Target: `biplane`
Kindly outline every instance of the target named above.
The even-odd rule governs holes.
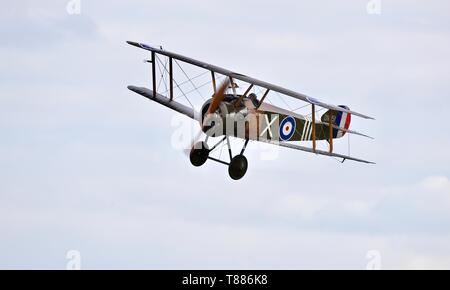
[[[347,134],[354,134],[374,139],[364,134],[349,129],[352,116],[368,119],[375,118],[354,111],[343,105],[332,105],[306,95],[229,70],[159,48],[136,42],[126,41],[131,45],[149,51],[152,59],[145,61],[151,63],[152,89],[128,85],[128,89],[149,99],[199,122],[201,132],[191,143],[188,154],[191,164],[197,167],[210,160],[227,165],[230,178],[236,180],[240,179],[247,173],[248,163],[244,153],[249,141],[258,141],[311,153],[339,158],[343,161],[348,160],[366,163],[374,163],[365,160],[333,152],[333,145],[334,139],[340,138]],[[197,112],[193,105],[189,106],[178,101],[174,97],[174,83],[177,88],[180,84],[174,80],[174,62],[182,62],[199,68],[208,72],[212,90],[210,98],[206,100]],[[310,114],[301,114],[285,108],[269,103],[267,99],[269,92],[275,92],[302,102],[311,107]],[[167,74],[168,87],[164,95],[158,92],[156,71],[158,56],[167,58],[163,71]],[[220,144],[228,144],[229,162],[213,157],[209,154]],[[239,153],[233,156],[230,144],[229,137],[244,139],[245,143]],[[237,80],[248,85],[245,91],[238,93]],[[327,150],[317,149],[317,143],[322,140],[327,141]],[[208,141],[210,137],[219,137],[220,141],[210,147]],[[295,141],[312,143],[312,147],[291,143]],[[251,91],[256,85],[260,88],[259,95]],[[318,111],[327,109],[317,120]],[[205,140],[199,141],[202,131],[206,136]],[[223,81],[218,85],[219,76]]]

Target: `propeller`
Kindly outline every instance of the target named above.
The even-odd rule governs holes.
[[[191,146],[185,150],[185,153],[189,156],[191,150],[195,144],[196,144],[200,137],[206,126],[206,121],[210,115],[215,113],[215,112],[219,107],[225,96],[225,93],[228,86],[230,82],[229,78],[226,78],[219,88],[220,89],[216,91],[212,97],[212,100],[209,106],[208,110],[205,115],[202,122],[201,129],[197,134],[195,138],[192,139]],[[200,116],[201,119],[204,116]]]
[[[213,95],[212,100],[212,101],[210,104],[207,114],[211,114],[215,112],[224,98],[225,94],[225,92],[230,82],[229,78],[226,78],[226,79],[222,84],[217,92]]]

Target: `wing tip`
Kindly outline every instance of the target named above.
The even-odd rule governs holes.
[[[136,92],[138,88],[137,86],[129,85],[128,84],[127,88],[132,91]]]
[[[348,157],[344,157],[342,163],[347,160],[358,162],[362,163],[375,165],[377,163],[370,161],[361,159],[352,157],[350,156],[346,156]],[[331,154],[330,156],[332,156]]]
[[[126,41],[126,43],[133,46],[140,47],[140,44],[136,42],[132,41]]]
[[[141,43],[132,41],[126,41],[127,44],[140,48],[145,50],[154,51],[161,51],[162,49],[163,48],[159,49],[154,47],[146,44],[145,43]]]
[[[346,132],[352,134],[367,138],[371,140],[375,140],[375,138],[371,136],[361,133],[360,133],[356,131],[348,131]]]
[[[372,120],[376,120],[375,118],[367,115],[362,114],[357,112],[351,111],[349,109],[348,113],[349,113],[353,116],[357,116],[365,119]]]

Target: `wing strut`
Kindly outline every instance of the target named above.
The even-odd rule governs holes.
[[[331,109],[329,112],[329,119],[328,117],[329,121],[329,152],[332,153],[333,153],[333,133],[332,120]]]
[[[217,88],[216,87],[216,82],[215,75],[214,71],[211,71],[212,82],[213,88],[214,93],[216,93]]]
[[[315,128],[316,130],[315,117],[315,104],[312,104],[312,134],[313,150],[315,153],[316,149],[316,135]]]
[[[234,96],[237,97],[236,88],[235,84],[232,77],[230,75],[229,79],[233,93]]]
[[[238,100],[237,99],[234,105],[236,109],[237,108],[238,108],[242,101],[247,95],[249,93],[253,86],[253,84],[250,84],[250,85],[243,95],[240,96]]]
[[[153,94],[154,99],[156,96],[156,62],[156,53],[153,51],[151,51],[152,70],[152,78]]]
[[[271,89],[267,89],[264,94],[260,101],[259,100],[259,104],[256,108],[256,110],[258,110],[260,106],[261,106],[264,101],[270,90]]]
[[[173,61],[172,57],[169,57],[169,83],[170,97],[170,101],[174,100],[173,99]]]

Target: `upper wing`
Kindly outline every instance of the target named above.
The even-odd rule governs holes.
[[[351,114],[357,116],[367,119],[374,119],[372,117],[334,105],[328,104],[303,94],[275,85],[241,74],[216,66],[181,55],[157,48],[152,47],[148,45],[135,42],[127,41],[128,44],[147,50],[151,51],[197,66],[212,71],[219,73],[223,75],[265,88],[315,105],[332,110],[346,112]]]
[[[334,157],[343,158],[343,160],[351,160],[359,162],[371,164],[376,164],[373,162],[341,154],[335,153],[329,153],[331,152],[316,149],[315,151],[311,148],[294,144],[285,142],[280,142],[268,140],[258,140],[260,141],[274,145],[278,145],[284,147],[292,149],[294,149],[316,154]]]
[[[144,87],[128,86],[128,89],[143,96],[147,98],[163,105],[174,110],[187,116],[195,120],[198,115],[193,109],[175,101],[168,98],[160,94],[156,93],[156,95],[154,98],[153,91]]]

